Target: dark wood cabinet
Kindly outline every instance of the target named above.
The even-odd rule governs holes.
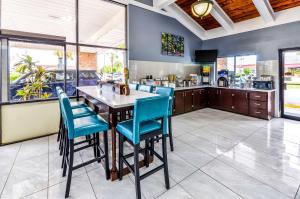
[[[210,87],[208,88],[178,91],[175,91],[174,98],[174,114],[180,114],[203,108],[207,106],[213,108],[245,115],[252,116],[258,118],[266,119],[270,119],[274,117],[275,101],[275,92],[259,92],[243,90],[224,88],[214,88]]]
[[[193,110],[198,110],[207,106],[207,102],[206,89],[196,89],[198,90],[193,90]]]
[[[173,110],[173,114],[181,114],[185,112],[184,107],[185,100],[184,99],[184,91],[176,91],[175,93],[174,91]]]
[[[234,92],[230,89],[219,89],[218,94],[218,101],[219,101],[218,105],[220,109],[227,111],[232,111],[233,105],[233,99],[232,92]]]
[[[216,88],[208,88],[207,94],[208,96],[208,106],[212,108],[218,108],[219,106],[218,91],[218,89]]]
[[[189,112],[193,110],[193,90],[187,90],[189,91],[184,91],[184,110],[185,112]]]
[[[249,106],[248,93],[247,91],[242,91],[234,90],[232,94],[233,96],[233,102],[232,111],[236,113],[247,115],[248,115],[249,110]]]

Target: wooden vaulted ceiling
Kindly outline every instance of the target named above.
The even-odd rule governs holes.
[[[252,0],[215,0],[224,11],[231,19],[235,23],[247,20],[254,18],[261,16],[260,15],[255,6]],[[200,25],[206,30],[217,28],[221,26],[213,16],[209,15],[201,19],[193,16],[191,10],[191,5],[197,0],[176,0],[176,4],[182,9],[190,16]],[[271,5],[275,12],[295,7],[300,6],[300,0],[269,0]]]

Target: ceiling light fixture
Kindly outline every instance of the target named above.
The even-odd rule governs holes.
[[[209,0],[198,0],[192,4],[191,7],[192,12],[194,16],[202,18],[205,16],[206,16],[211,12],[213,5],[213,1]]]

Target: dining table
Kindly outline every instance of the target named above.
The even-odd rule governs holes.
[[[137,99],[147,98],[150,97],[157,96],[157,94],[139,91],[137,90],[130,90],[130,95],[122,95],[115,92],[109,87],[105,88],[98,86],[80,86],[76,88],[79,92],[81,97],[85,98],[86,101],[92,99],[93,103],[97,102],[98,111],[108,113],[108,120],[109,126],[111,130],[111,153],[112,160],[110,176],[112,181],[118,179],[117,157],[117,143],[116,139],[117,135],[116,128],[118,122],[123,121],[129,119],[127,113],[133,110],[134,104]],[[144,167],[144,163],[142,160],[139,165]]]

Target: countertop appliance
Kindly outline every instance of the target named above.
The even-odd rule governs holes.
[[[224,77],[219,77],[217,81],[218,88],[219,87],[228,87],[229,86],[228,81],[228,79]]]
[[[254,80],[253,83],[253,88],[257,89],[270,90],[274,89],[274,82],[272,81]]]

